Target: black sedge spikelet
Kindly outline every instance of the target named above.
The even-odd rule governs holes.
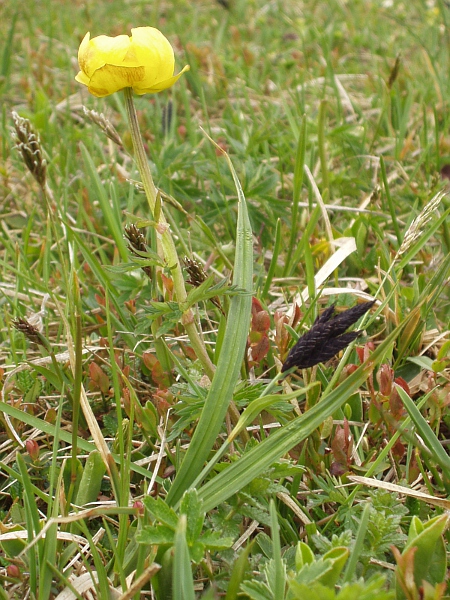
[[[128,248],[131,253],[136,257],[143,258],[148,250],[144,235],[134,224],[130,224],[124,227],[124,231],[125,237],[128,242]],[[141,268],[145,273],[149,279],[152,279],[152,268],[149,266],[145,266]]]
[[[281,372],[285,372],[295,366],[300,369],[308,368],[327,361],[334,357],[338,352],[344,349],[360,335],[362,331],[344,332],[355,323],[374,305],[375,301],[370,301],[353,307],[335,315],[335,305],[328,307],[316,320],[310,330],[299,339],[290,351],[287,358],[282,367]]]

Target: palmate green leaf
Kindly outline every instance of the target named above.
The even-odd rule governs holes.
[[[145,318],[141,320],[135,331],[141,333],[147,331],[149,326],[149,321],[153,321],[156,319],[161,318],[161,325],[156,332],[155,334],[158,338],[171,330],[176,324],[180,322],[183,313],[180,309],[178,303],[174,302],[162,302],[152,301],[145,308],[146,313]]]
[[[179,502],[185,490],[189,488],[203,468],[205,462],[218,436],[236,384],[238,380],[246,346],[251,314],[251,294],[234,295],[231,300],[226,327],[216,371],[211,384],[200,419],[189,447],[167,497],[167,503],[174,505]],[[252,242],[252,232],[247,210],[245,198],[233,167],[227,155],[225,154],[232,173],[238,195],[238,215],[233,285],[251,293],[252,287],[253,259]]]
[[[194,543],[188,545],[189,549],[189,553],[191,561],[195,564],[199,564],[204,557],[205,553],[205,546],[201,540]]]
[[[136,541],[141,544],[150,545],[173,545],[175,537],[174,530],[170,527],[163,525],[157,525],[155,526],[144,526],[136,535]]]
[[[158,262],[147,259],[143,259],[137,258],[131,262],[125,263],[121,263],[118,265],[107,265],[104,267],[106,271],[118,275],[139,270],[146,267],[158,266]]]
[[[198,499],[197,493],[195,489],[191,489],[186,492],[183,497],[180,504],[180,514],[185,514],[187,519],[187,525],[186,538],[189,545],[192,545],[200,536],[203,526],[205,514],[201,503]]]
[[[219,532],[213,531],[207,531],[201,536],[200,540],[202,543],[208,550],[213,551],[230,548],[233,544],[235,540],[231,537],[222,537]]]
[[[205,299],[204,295],[205,295],[207,291],[213,284],[215,276],[211,275],[197,287],[193,287],[189,292],[186,299],[186,306],[190,307],[199,302]],[[225,279],[224,281],[220,282],[222,285],[227,283]]]
[[[259,581],[247,581],[241,584],[241,591],[245,593],[251,600],[275,600],[271,591],[268,586],[264,583]]]
[[[154,519],[168,526],[174,532],[178,524],[178,517],[174,510],[170,508],[162,498],[154,498],[150,496],[146,496],[143,501],[145,507],[152,517]]]
[[[267,469],[294,446],[306,438],[330,416],[334,414],[365,381],[376,365],[384,358],[386,353],[403,328],[410,321],[413,311],[405,319],[402,324],[389,334],[371,355],[368,361],[364,363],[335,389],[308,411],[271,435],[204,485],[198,489],[199,497],[204,501],[204,510],[209,511],[238,491]]]

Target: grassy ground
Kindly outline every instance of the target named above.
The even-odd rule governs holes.
[[[66,588],[74,598],[273,599],[446,598],[450,461],[447,452],[450,357],[448,281],[450,262],[449,200],[443,192],[450,174],[449,97],[449,8],[445,1],[229,1],[81,2],[2,3],[0,81],[2,96],[0,269],[1,334],[0,471],[0,597],[53,599]],[[138,181],[122,93],[96,100],[75,81],[78,45],[85,33],[117,35],[144,24],[159,27],[175,47],[177,71],[188,63],[192,69],[168,92],[134,98],[153,175],[180,259],[190,259],[184,269],[188,299],[181,305],[173,284],[174,266],[158,258],[160,233]],[[291,346],[333,302],[339,312],[363,300],[377,300],[359,327],[365,334],[332,360],[280,377],[280,368]],[[14,132],[13,110],[20,133],[39,135],[36,163],[26,167]],[[209,355],[199,362],[187,334],[189,309]],[[118,130],[115,142],[99,127],[106,118]],[[201,263],[209,279],[196,288],[203,275],[194,269]]]

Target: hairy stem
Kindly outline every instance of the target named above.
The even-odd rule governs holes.
[[[135,110],[131,88],[124,88],[125,99],[135,157],[152,215],[157,222],[156,231],[162,250],[164,260],[169,268],[173,279],[176,298],[181,307],[186,301],[187,295],[182,270],[176,249],[170,230],[169,225],[165,218],[147,160]],[[207,375],[212,378],[214,374],[215,368],[209,357],[203,340],[197,328],[192,309],[187,309],[183,314],[182,321],[191,344]]]

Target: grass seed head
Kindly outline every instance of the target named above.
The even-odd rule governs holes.
[[[47,163],[43,156],[39,137],[28,119],[20,117],[14,110],[12,114],[15,130],[14,136],[16,144],[16,147],[19,151],[26,166],[41,188],[44,189],[46,182],[46,171]]]
[[[122,140],[120,136],[111,122],[107,119],[103,113],[99,113],[94,110],[90,110],[83,106],[83,111],[86,118],[90,120],[93,124],[100,128],[106,136],[119,146],[123,146]]]
[[[336,315],[334,304],[326,309],[316,320],[310,330],[299,339],[290,351],[288,356],[280,371],[284,372],[295,366],[302,369],[311,367],[329,360],[355,340],[360,335],[361,331],[345,333],[346,329],[358,321],[373,305],[374,301],[357,305]]]

